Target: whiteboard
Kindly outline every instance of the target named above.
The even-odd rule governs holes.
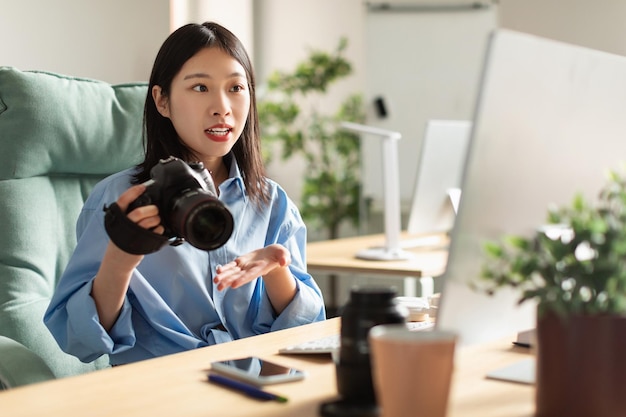
[[[392,8],[382,11],[369,7],[366,16],[365,98],[368,105],[367,124],[400,132],[402,137],[398,144],[401,200],[403,204],[409,206],[413,195],[422,140],[429,119],[472,120],[476,94],[488,38],[497,23],[497,6],[493,5],[479,9],[472,9],[467,7],[434,9],[420,7],[420,2],[413,2],[417,7]],[[364,139],[361,143],[362,156],[363,198],[374,200],[374,207],[382,207],[383,189],[382,174],[381,141]],[[376,98],[382,98],[387,112],[387,117],[379,117],[375,104]]]

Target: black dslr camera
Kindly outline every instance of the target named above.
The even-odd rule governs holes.
[[[177,239],[173,244],[180,243],[185,240],[198,249],[207,250],[213,250],[225,244],[232,234],[234,225],[232,214],[228,210],[218,199],[216,190],[212,178],[201,162],[186,163],[176,157],[170,157],[161,161],[150,170],[151,180],[144,183],[147,187],[145,192],[129,205],[127,213],[138,207],[153,204],[158,207],[162,224],[165,229],[164,236]]]

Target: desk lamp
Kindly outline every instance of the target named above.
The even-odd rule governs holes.
[[[382,154],[384,205],[384,219],[385,241],[384,247],[372,247],[357,252],[355,256],[360,259],[368,260],[391,261],[411,259],[414,255],[400,248],[401,216],[398,165],[397,142],[401,137],[401,133],[350,122],[342,122],[341,127],[346,130],[382,137]]]

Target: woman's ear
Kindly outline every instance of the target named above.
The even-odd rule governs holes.
[[[155,85],[152,89],[152,97],[154,101],[156,107],[159,113],[164,117],[170,118],[169,108],[169,104],[168,97],[164,95],[161,86]]]

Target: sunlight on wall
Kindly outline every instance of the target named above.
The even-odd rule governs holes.
[[[222,24],[236,35],[242,42],[246,48],[249,55],[253,58],[253,0],[229,0],[227,3],[222,0],[170,0],[170,32],[189,22],[199,23],[210,20]]]

